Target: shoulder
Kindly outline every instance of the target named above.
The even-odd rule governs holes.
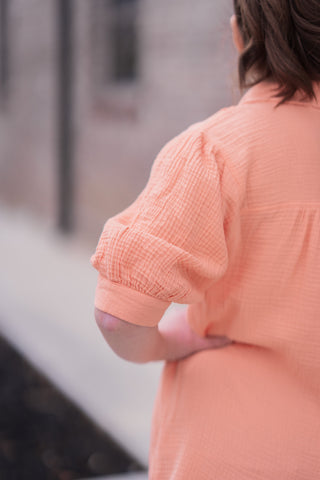
[[[158,155],[153,167],[153,173],[156,175],[164,172],[172,174],[173,170],[181,170],[186,167],[194,172],[217,172],[221,181],[225,186],[225,191],[229,191],[231,197],[238,190],[239,202],[245,195],[245,186],[248,169],[250,165],[250,160],[257,148],[265,142],[268,137],[265,132],[273,124],[272,117],[275,112],[271,103],[240,103],[235,105],[224,107],[207,117],[190,125],[167,142],[162,148]]]
[[[224,142],[224,133],[230,130],[231,122],[236,129],[234,112],[237,110],[236,106],[229,106],[221,109],[209,116],[199,121],[193,123],[189,125],[165,143],[157,156],[163,158],[172,158],[177,156],[187,158],[195,158],[195,153],[201,153],[203,158],[208,154],[209,156],[219,144]]]
[[[237,145],[245,143],[249,145],[254,142],[259,141],[259,136],[263,138],[263,129],[268,128],[268,125],[272,125],[274,119],[275,111],[271,103],[241,103],[222,108],[211,115],[190,125],[167,142],[163,148],[163,152],[191,152],[195,149],[199,149],[217,151],[237,148]]]
[[[214,150],[229,151],[235,150],[237,151],[245,146],[249,148],[260,141],[265,137],[265,132],[273,124],[275,113],[272,103],[264,103],[242,103],[221,109],[211,116],[204,120],[203,124],[206,140],[212,143]]]
[[[243,125],[243,117],[248,115],[247,109],[239,105],[233,105],[222,108],[209,116],[188,126],[164,144],[157,156],[152,167],[152,176],[157,177],[170,174],[177,170],[187,169],[194,172],[209,172],[216,171],[221,179],[226,173],[230,159],[229,151],[236,151],[234,143],[239,141],[241,134],[239,136],[239,126]]]

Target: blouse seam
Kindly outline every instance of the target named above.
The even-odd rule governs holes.
[[[234,172],[232,167],[228,164],[222,154],[221,152],[221,156],[223,159],[223,164],[225,168],[229,171],[235,183],[237,184],[238,192],[240,195],[241,185],[240,187],[240,182],[237,176]],[[213,155],[215,155],[219,150],[218,146],[216,146],[214,145],[212,149]]]
[[[248,208],[243,208],[240,212],[241,215],[250,214],[248,213],[263,211],[270,211],[275,209],[291,207],[292,207],[315,206],[320,207],[320,202],[283,202],[285,203],[280,203],[258,207]]]

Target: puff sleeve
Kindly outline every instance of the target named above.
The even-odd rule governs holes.
[[[95,251],[91,258],[92,266],[99,271],[94,303],[96,307],[103,311],[134,324],[145,326],[156,326],[171,302],[189,304],[201,301],[210,285],[224,275],[228,265],[228,252],[224,228],[224,208],[220,182],[221,171],[215,159],[212,148],[204,132],[189,127],[164,145],[154,160],[147,184],[133,203],[126,209],[106,221]]]

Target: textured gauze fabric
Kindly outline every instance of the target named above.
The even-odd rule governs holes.
[[[188,321],[192,329],[200,335],[226,335],[235,342],[227,347],[200,352],[182,360],[164,364],[153,413],[150,452],[149,479],[154,480],[320,480],[320,83],[314,83],[316,98],[309,101],[299,92],[287,103],[276,108],[276,84],[263,81],[248,90],[237,104],[220,110],[204,120],[194,123],[164,145],[155,159],[145,188],[129,207],[106,221],[91,263],[99,272],[95,298],[96,307],[131,323],[146,326],[156,326],[171,302],[186,304]]]

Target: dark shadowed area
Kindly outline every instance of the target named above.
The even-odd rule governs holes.
[[[4,339],[0,339],[0,480],[27,480],[32,479],[67,480],[141,470],[141,466],[75,407],[38,372],[25,361]]]

